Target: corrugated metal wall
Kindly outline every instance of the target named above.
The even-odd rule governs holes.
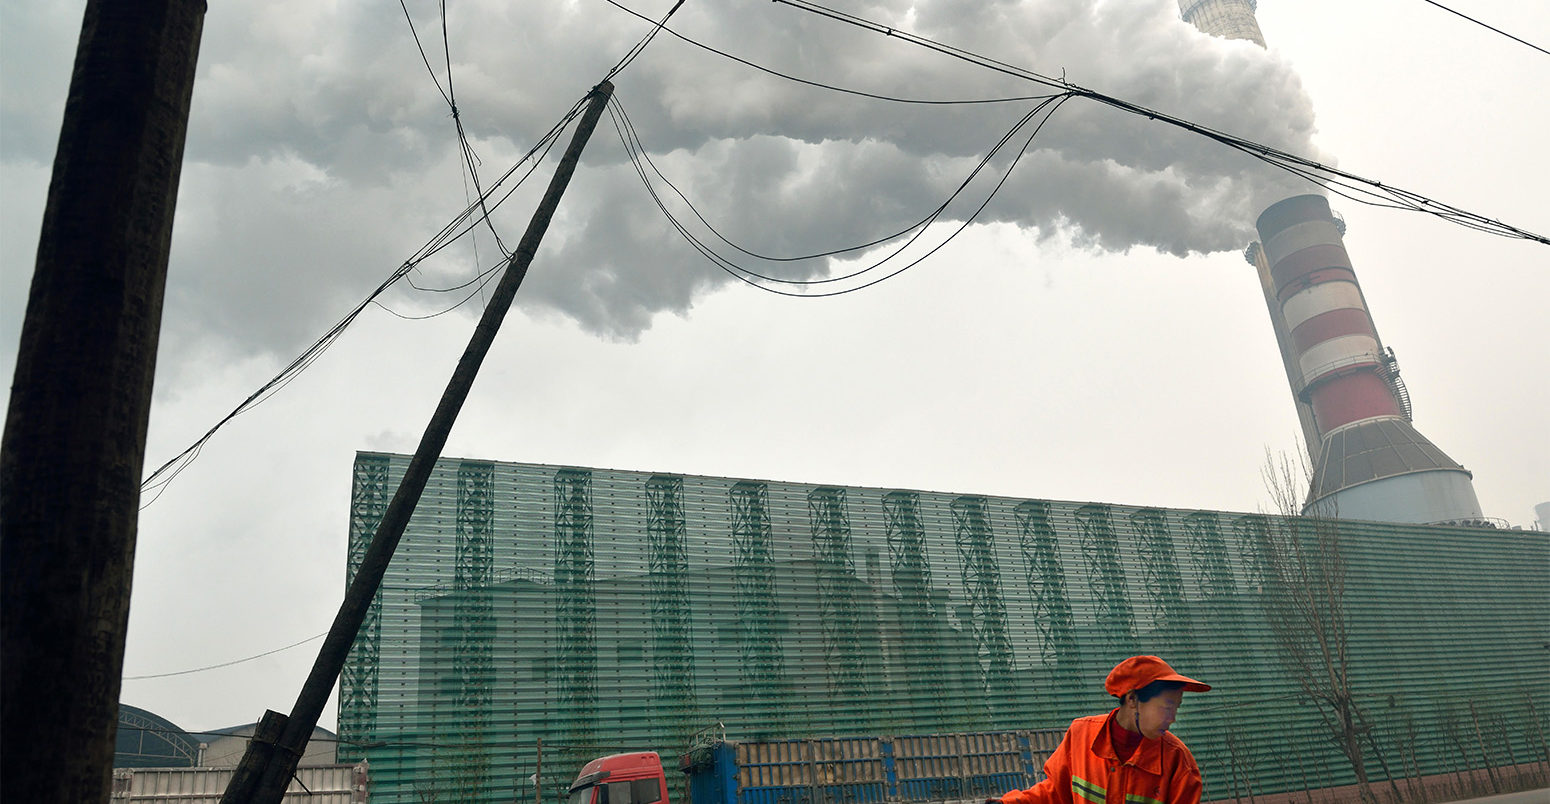
[[[1175,731],[1191,745],[1207,776],[1207,798],[1349,783],[1352,771],[1335,750],[1315,708],[1289,676],[1266,618],[1264,534],[1284,531],[1282,519],[1250,515],[443,459],[417,510],[343,676],[340,717],[341,755],[370,757],[376,801],[531,800],[541,738],[545,801],[553,802],[586,758],[625,749],[681,754],[695,728],[721,720],[730,739],[917,734],[1047,728],[1110,707],[1100,681],[1118,658],[1153,652],[1218,689],[1188,697]],[[1544,533],[1341,522],[1353,690],[1374,728],[1372,740],[1395,775],[1532,761],[1541,756],[1550,700],[1545,667],[1550,655],[1550,548]],[[364,452],[357,457],[349,555],[356,562],[409,458]],[[1376,757],[1368,773],[1384,777]]]
[[[176,804],[219,804],[235,768],[116,768],[110,801]],[[347,765],[301,766],[283,796],[285,802],[306,802],[310,804],[350,804],[366,801],[365,772],[360,768]]]

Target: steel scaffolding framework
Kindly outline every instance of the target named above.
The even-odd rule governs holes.
[[[892,491],[883,495],[881,502],[901,639],[905,679],[912,699],[927,702],[936,718],[956,729],[960,723],[948,714],[956,708],[940,694],[946,683],[941,643],[942,615],[933,605],[932,594],[933,585],[924,525],[920,508],[920,493],[907,491]]]
[[[1234,554],[1223,534],[1220,517],[1213,511],[1195,511],[1181,515],[1183,538],[1176,543],[1189,558],[1189,567],[1195,579],[1193,586],[1198,596],[1192,634],[1197,648],[1196,661],[1203,665],[1238,664],[1238,684],[1214,690],[1213,696],[1220,695],[1225,708],[1236,709],[1253,705],[1255,690],[1263,688],[1262,663],[1240,661],[1243,655],[1266,655],[1275,652],[1255,630],[1246,626],[1250,619],[1244,607],[1260,591],[1240,586],[1234,574]],[[1236,722],[1229,722],[1223,730],[1199,740],[1199,750],[1216,751],[1238,759],[1231,780],[1234,791],[1246,791],[1248,786],[1240,786],[1242,778],[1254,775],[1253,764],[1261,751],[1252,732]],[[1306,759],[1299,758],[1294,764],[1301,768],[1306,767]]]
[[[380,590],[373,598],[341,675],[341,713],[339,719],[342,754],[349,755],[358,752],[353,746],[370,740],[374,731],[379,682],[382,594]],[[359,456],[353,474],[346,586],[353,580],[391,499],[389,484],[389,459],[384,456]]]
[[[1074,629],[1075,619],[1066,588],[1065,571],[1059,555],[1053,518],[1053,507],[1048,501],[1025,501],[1014,508],[1018,529],[1018,542],[1026,573],[1027,583],[1033,597],[1033,623],[1039,634],[1041,664],[1052,673],[1076,673],[1081,660]]]
[[[1202,598],[1204,611],[1209,622],[1214,623],[1219,634],[1225,634],[1230,638],[1241,636],[1242,614],[1238,600],[1239,592],[1229,562],[1229,552],[1221,531],[1219,517],[1213,512],[1201,511],[1184,514],[1182,518],[1186,547],[1194,573],[1200,579],[1197,585]]]
[[[451,793],[459,800],[474,800],[488,784],[491,760],[488,742],[493,701],[494,671],[493,659],[494,631],[492,584],[494,573],[494,464],[481,461],[461,461],[457,473],[456,528],[454,580],[456,631],[452,669],[458,686],[453,717],[460,727],[456,729],[457,746],[441,749],[439,760],[452,769]]]
[[[809,492],[807,499],[824,644],[825,661],[831,693],[848,712],[864,705],[869,664],[862,631],[859,592],[861,584],[857,578],[851,551],[850,527],[844,488],[820,487]]]
[[[787,726],[787,715],[783,636],[778,626],[779,610],[775,589],[776,573],[768,498],[768,484],[743,480],[733,485],[729,491],[732,518],[730,531],[734,554],[733,568],[742,660],[740,671],[748,699],[757,703],[759,711],[772,732],[778,733]]]
[[[683,477],[656,474],[645,482],[648,510],[647,529],[652,641],[653,698],[658,720],[685,743],[700,726],[694,706],[694,673],[691,638],[691,612],[688,589],[687,527],[683,502]]]
[[[1264,543],[1270,536],[1270,518],[1264,515],[1250,514],[1236,518],[1232,524],[1232,531],[1240,546],[1249,557],[1247,564],[1247,581],[1250,587],[1257,592],[1263,592],[1266,584],[1267,570],[1264,560]]]
[[[586,470],[562,469],[554,474],[554,600],[557,631],[556,672],[559,708],[568,727],[562,754],[573,758],[590,756],[596,749],[597,707],[596,601],[593,536],[592,473]]]
[[[1184,665],[1193,664],[1196,654],[1189,606],[1186,602],[1182,577],[1175,552],[1173,535],[1169,532],[1166,512],[1156,508],[1146,508],[1132,512],[1128,518],[1141,559],[1144,586],[1151,610],[1151,627],[1155,642]]]
[[[1017,685],[1013,673],[1013,652],[1008,633],[1007,611],[1002,594],[998,560],[995,554],[993,530],[988,512],[988,500],[981,496],[959,496],[951,505],[955,526],[955,542],[960,560],[962,583],[972,608],[971,620],[977,645],[984,664],[984,684],[990,705],[1010,711],[1017,700]]]
[[[1137,653],[1133,615],[1128,584],[1120,556],[1118,537],[1113,524],[1111,507],[1103,504],[1086,504],[1072,512],[1080,534],[1080,541],[1090,591],[1095,603],[1096,628],[1102,636],[1103,651],[1099,662],[1112,664],[1125,657]]]

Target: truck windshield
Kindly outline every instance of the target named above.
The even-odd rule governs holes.
[[[573,789],[566,804],[654,804],[661,800],[660,789],[658,779],[654,777],[629,781],[619,781],[602,784],[592,784]],[[592,801],[594,789],[598,793],[596,801]]]

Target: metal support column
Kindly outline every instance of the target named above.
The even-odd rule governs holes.
[[[554,475],[554,537],[555,622],[557,631],[556,674],[560,722],[555,724],[565,738],[564,757],[578,767],[595,753],[597,705],[596,597],[594,580],[592,474],[587,470],[561,469]]]
[[[691,610],[688,587],[687,527],[683,499],[683,477],[656,474],[645,483],[648,511],[647,528],[650,604],[652,616],[652,640],[653,702],[658,722],[685,746],[698,726],[695,713],[695,685],[691,637]]]
[[[1016,699],[1016,681],[1013,676],[1013,653],[1008,631],[1007,613],[1000,586],[1000,575],[994,549],[994,536],[986,498],[982,496],[963,496],[955,499],[950,507],[955,519],[955,540],[961,567],[963,584],[971,604],[974,635],[983,666],[984,687],[992,713],[1008,713],[1014,710]]]
[[[768,506],[768,487],[764,482],[740,481],[730,488],[731,529],[734,552],[734,573],[741,656],[741,676],[753,710],[760,712],[769,736],[784,736],[789,722],[787,715],[791,702],[784,697],[785,687],[784,649],[777,621],[779,613],[775,587],[775,568],[771,522]]]
[[[1076,509],[1072,514],[1078,526],[1090,592],[1094,600],[1097,625],[1105,655],[1097,657],[1106,668],[1137,652],[1134,636],[1134,621],[1126,575],[1120,561],[1120,552],[1110,507],[1102,504],[1087,504]]]

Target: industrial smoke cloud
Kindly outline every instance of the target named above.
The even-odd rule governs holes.
[[[423,63],[402,13],[383,5],[286,0],[212,5],[200,61],[169,289],[167,337],[246,343],[245,349],[290,353],[317,335],[459,211],[474,191],[460,170],[451,113]],[[869,100],[785,82],[663,35],[614,83],[652,157],[722,232],[750,249],[775,255],[802,254],[862,242],[913,222],[941,202],[1004,131],[1032,105],[918,106]],[[845,11],[1316,159],[1311,106],[1287,65],[1255,45],[1212,39],[1180,21],[1172,0],[1059,2],[845,2]],[[1038,236],[1116,252],[1145,246],[1176,254],[1240,249],[1252,236],[1252,218],[1264,205],[1309,186],[1200,137],[1077,100],[1057,113],[980,220],[1013,223]],[[685,312],[699,293],[732,280],[691,251],[649,200],[605,117],[518,303],[558,312],[605,336],[632,339],[660,312]],[[648,25],[598,0],[476,0],[447,4],[453,88],[486,182],[503,171],[648,30]],[[1044,89],[765,0],[686,3],[670,24],[684,36],[794,76],[883,95],[948,99],[1030,95]],[[415,280],[423,286],[452,286],[499,259],[492,235],[485,230],[424,265]],[[518,239],[548,170],[496,214],[495,225],[508,249]],[[446,86],[438,3],[408,3],[431,64]],[[15,129],[7,119],[6,158],[48,164],[52,133]],[[396,296],[402,312],[437,310],[459,294]],[[961,219],[990,187],[983,182],[947,215]],[[658,18],[672,3],[627,0],[641,14]],[[820,276],[833,267],[821,261],[790,268],[802,276]]]

